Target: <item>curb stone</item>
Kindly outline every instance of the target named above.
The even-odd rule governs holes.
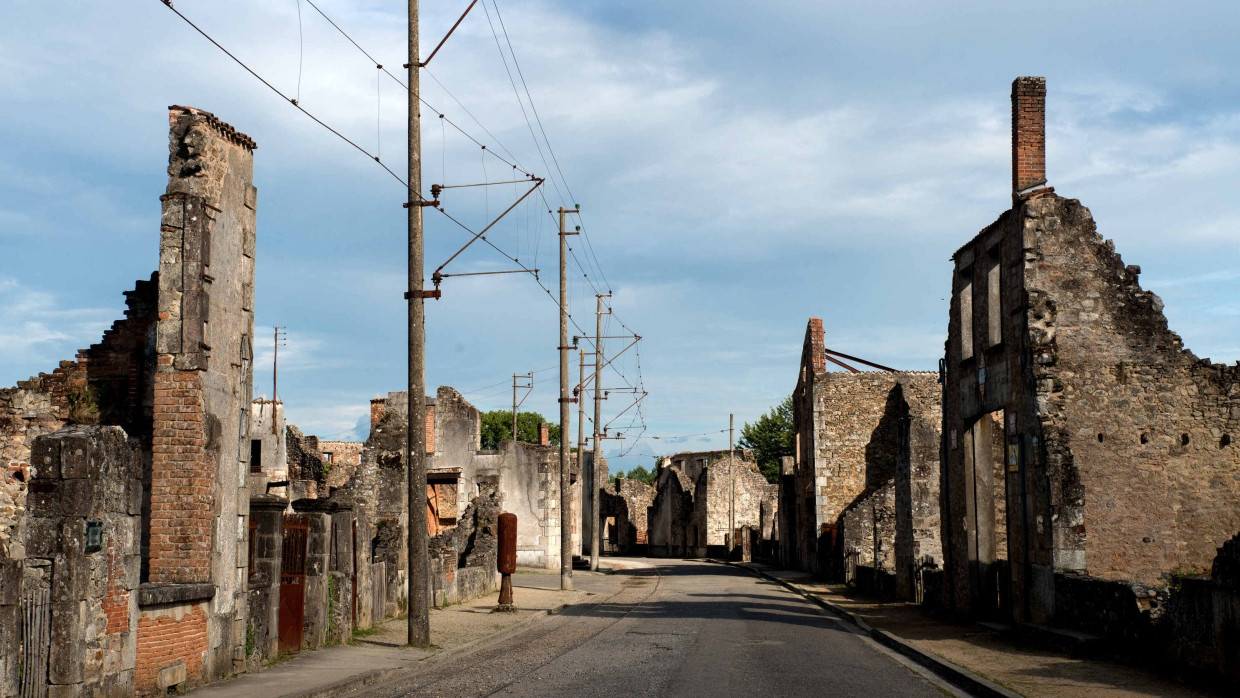
[[[936,674],[973,695],[991,698],[1022,698],[1021,695],[964,668],[953,664],[921,649],[887,631],[875,628],[848,610],[803,590],[794,584],[747,565],[729,562],[714,561],[736,568],[742,569],[779,584],[849,622],[878,642],[920,664]]]

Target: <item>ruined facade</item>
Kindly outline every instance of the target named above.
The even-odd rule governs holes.
[[[796,508],[785,516],[786,525],[795,532],[795,546],[787,545],[784,553],[800,568],[908,597],[913,596],[920,572],[941,562],[938,534],[939,424],[941,417],[941,390],[937,375],[924,372],[891,371],[828,371],[822,320],[811,317],[807,327],[797,385],[793,397],[796,454],[791,477],[783,476],[784,486],[794,490],[783,497]]]
[[[648,513],[654,503],[656,491],[653,486],[629,478],[619,477],[601,491],[601,514],[605,527],[603,533],[603,550],[632,555],[643,555],[647,550],[649,542]]]
[[[961,613],[1009,615],[1019,620],[1083,623],[1155,609],[1154,591],[1181,574],[1209,571],[1220,547],[1240,530],[1240,453],[1231,442],[1240,428],[1240,366],[1213,364],[1192,354],[1168,328],[1159,298],[1138,285],[1139,267],[1125,265],[1109,240],[1102,239],[1087,208],[1045,186],[1044,79],[1019,77],[1012,86],[1014,206],[955,253],[946,361],[943,544],[946,555],[945,602]],[[1105,603],[1098,589],[1117,584],[1130,590]]]
[[[731,459],[727,450],[679,453],[665,459],[659,465],[655,484],[656,494],[649,510],[649,553],[656,556],[702,557],[710,555],[727,555],[729,547],[739,545],[745,531],[762,531],[763,511],[775,511],[778,498],[777,486],[768,483],[761,473],[751,450],[737,450]],[[730,520],[734,522],[736,528],[729,530]]]
[[[22,598],[35,604],[41,579],[72,579],[66,593],[53,594],[50,643],[102,642],[104,681],[91,663],[72,670],[57,665],[55,656],[31,657],[23,672],[63,692],[124,691],[152,694],[220,678],[245,668],[248,420],[251,380],[256,190],[252,183],[253,141],[206,112],[186,107],[171,107],[167,190],[162,199],[158,272],[128,293],[126,317],[113,325],[99,342],[53,370],[0,393],[0,442],[9,475],[0,498],[0,536],[6,536],[4,555],[25,570]],[[106,582],[90,583],[105,556],[110,576]],[[112,429],[55,431],[71,424],[107,426]],[[31,484],[29,492],[13,486],[16,475]],[[56,608],[55,603],[81,604],[72,611]],[[95,619],[107,618],[100,637]]]

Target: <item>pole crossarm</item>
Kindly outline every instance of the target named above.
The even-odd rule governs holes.
[[[638,343],[642,337],[634,335],[633,341],[622,349],[622,350],[614,355],[599,366],[595,370],[588,378],[588,380],[594,380],[598,375],[602,369],[608,367],[616,359]]]
[[[485,239],[484,235],[488,231],[525,199],[543,184],[544,180],[540,178],[536,178],[532,187],[501,213],[483,229],[473,235],[470,240],[435,270],[432,278],[444,278],[441,271],[449,264],[479,239]]]
[[[478,0],[473,0],[470,4],[431,53],[426,60],[419,63],[419,67],[426,67],[462,22],[476,4]]]
[[[636,406],[646,397],[648,393],[644,392],[635,399],[632,403],[604,425],[603,427],[604,433],[607,428],[629,410]]]

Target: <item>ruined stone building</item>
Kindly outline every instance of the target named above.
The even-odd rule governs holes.
[[[775,534],[771,525],[763,532],[763,511],[775,509],[778,498],[777,486],[768,483],[761,473],[751,451],[738,449],[730,459],[728,450],[678,453],[665,459],[658,466],[655,488],[656,492],[648,514],[649,554],[656,556],[699,557],[726,555],[729,545],[740,545],[744,538],[743,532],[760,532],[768,538]],[[730,518],[735,522],[735,530],[729,531]]]
[[[915,597],[921,571],[940,565],[938,505],[941,387],[934,373],[887,370],[859,371],[826,348],[821,318],[809,319],[793,401],[796,451],[790,476],[785,474],[781,483],[793,492],[784,494],[783,527],[792,533],[781,547],[788,563],[830,578],[840,578],[904,597]],[[846,370],[827,371],[829,360]]]
[[[0,454],[7,467],[0,503],[0,540],[4,557],[0,577],[0,694],[14,694],[17,680],[51,688],[61,694],[153,694],[226,676],[246,668],[248,484],[248,415],[251,399],[256,188],[252,185],[253,141],[207,112],[187,107],[170,107],[168,185],[161,201],[158,271],[126,294],[128,310],[97,343],[52,370],[0,392]],[[20,606],[28,617],[50,614],[49,636],[34,638],[16,615]]]
[[[479,595],[496,588],[495,552],[496,518],[501,511],[515,513],[518,520],[518,565],[552,569],[559,568],[560,514],[558,448],[542,443],[504,442],[499,450],[481,450],[481,413],[455,390],[440,386],[436,398],[427,398],[427,517],[431,540],[435,603],[444,603]],[[385,585],[386,615],[393,615],[405,603],[406,535],[406,501],[403,454],[407,417],[407,392],[394,392],[371,401],[371,432],[352,475],[338,486],[331,485],[331,499],[352,503],[358,522],[358,540],[369,549],[368,560],[382,578],[360,583]],[[580,484],[575,484],[569,514],[574,522],[574,547],[580,551]]]
[[[1102,239],[1087,207],[1056,194],[1045,179],[1045,80],[1019,77],[1012,86],[1013,206],[953,254],[952,294],[946,350],[943,543],[946,559],[943,600],[951,609],[974,616],[997,615],[1038,622],[1055,621],[1098,630],[1111,630],[1145,614],[1147,620],[1160,612],[1158,591],[1179,577],[1218,568],[1218,548],[1240,531],[1240,452],[1232,442],[1240,428],[1240,365],[1221,365],[1196,357],[1167,326],[1160,299],[1138,284],[1139,267],[1124,264],[1111,241]],[[1230,652],[1237,667],[1236,616],[1233,604]]]
[[[618,477],[608,487],[601,489],[601,515],[603,519],[603,551],[632,555],[645,555],[648,549],[649,540],[648,513],[654,503],[656,491],[653,486],[628,478]]]

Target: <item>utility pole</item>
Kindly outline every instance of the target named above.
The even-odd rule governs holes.
[[[533,372],[525,375],[513,374],[513,397],[512,420],[512,438],[514,442],[518,441],[518,422],[517,417],[519,404],[518,401],[518,389],[532,389],[534,384],[534,379]],[[518,385],[518,379],[527,379],[530,381],[529,385]]]
[[[578,231],[567,231],[566,214],[580,212],[577,208],[569,210],[561,206],[558,211],[560,226],[559,238],[560,324],[559,346],[560,362],[560,413],[561,441],[559,448],[560,486],[561,560],[561,590],[572,590],[572,532],[570,464],[568,455],[567,436],[569,432],[569,405],[571,401],[568,386],[568,352],[573,348],[568,345],[568,303],[566,273],[567,236],[578,234]]]
[[[585,378],[584,349],[581,349],[579,359],[579,383],[576,391],[575,391],[579,407],[578,414],[579,418],[578,425],[577,451],[579,462],[584,458],[584,448],[585,444],[584,435],[584,414]]]
[[[409,645],[423,647],[430,644],[429,619],[429,567],[426,497],[426,448],[424,258],[421,184],[420,73],[418,0],[408,0],[408,115],[407,225],[408,229],[408,330],[407,457],[407,592],[408,596],[407,641]]]
[[[734,414],[729,414],[729,479],[730,483],[729,522],[729,542],[728,559],[731,559],[732,551],[736,546],[735,507],[735,481],[734,458]]]
[[[600,435],[601,419],[601,392],[599,388],[601,369],[603,365],[602,330],[603,299],[612,297],[610,293],[596,295],[596,325],[595,348],[594,398],[593,452],[589,478],[590,490],[590,570],[597,570],[600,544],[599,528],[600,530],[601,503],[598,495],[599,489],[597,478],[602,451]]]
[[[275,404],[278,400],[278,349],[282,341],[286,339],[286,333],[282,333],[282,328],[278,327],[273,327],[274,332],[273,341],[273,387],[272,410],[272,434],[277,434],[277,429],[275,415]]]

